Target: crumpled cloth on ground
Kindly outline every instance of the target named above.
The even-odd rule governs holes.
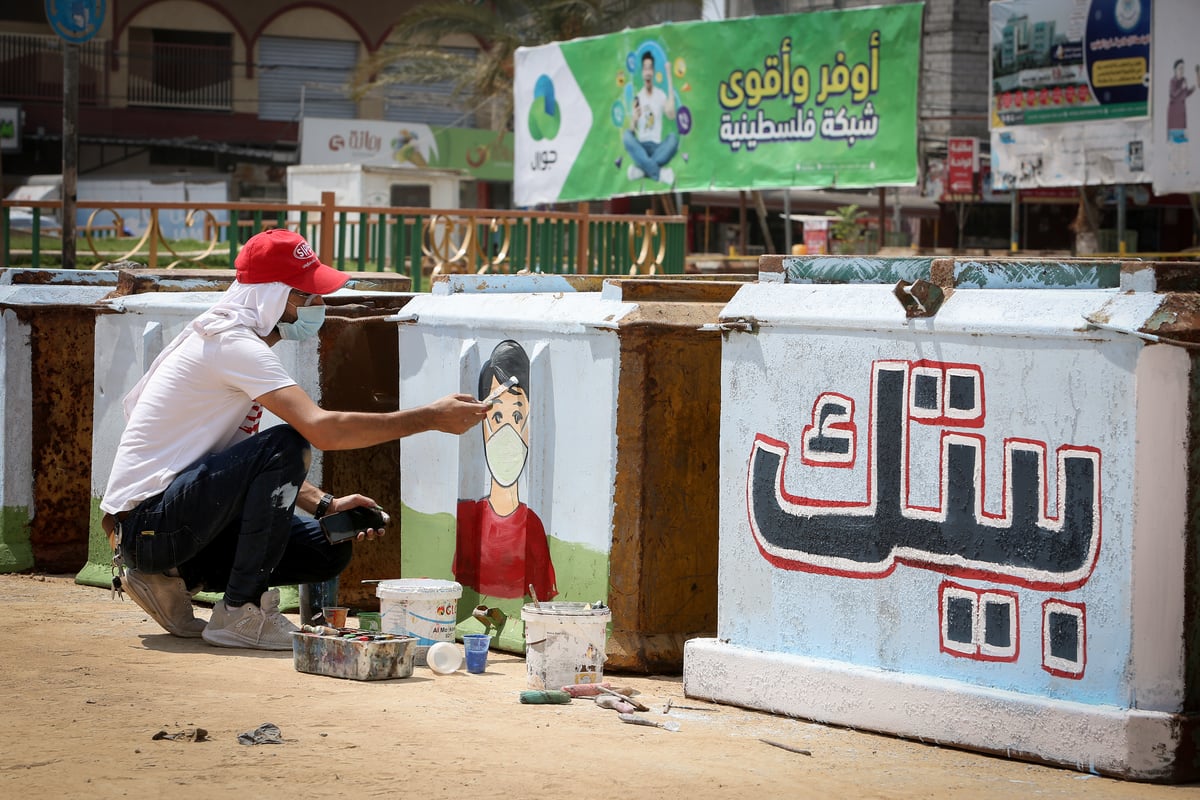
[[[284,742],[279,728],[275,725],[271,723],[264,723],[252,731],[249,731],[239,734],[238,739],[239,743],[245,745],[274,744],[280,744]]]
[[[197,728],[171,733],[161,729],[152,736],[152,740],[186,740],[194,742],[199,742],[206,741],[208,733],[206,729],[202,728]]]

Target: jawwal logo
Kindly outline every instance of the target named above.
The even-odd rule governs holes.
[[[528,124],[531,136],[536,140],[546,139],[551,140],[555,138],[561,125],[560,110],[555,98],[555,91],[553,83],[548,75],[542,74],[536,81],[534,95],[534,102],[530,110]]]
[[[548,75],[543,74],[535,81],[534,100],[528,116],[528,126],[531,137],[536,141],[553,140],[557,135],[561,126],[561,118],[560,107],[555,98],[554,84]],[[535,170],[550,170],[557,160],[557,151],[552,149],[535,150],[531,168]]]

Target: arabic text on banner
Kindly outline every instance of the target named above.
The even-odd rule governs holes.
[[[519,50],[516,57],[514,193],[518,205],[597,199],[623,195],[711,189],[866,187],[915,184],[917,177],[917,101],[923,2],[884,7],[654,26],[603,36]]]
[[[1152,0],[996,0],[990,4],[991,94],[990,98],[992,129],[1015,126],[1146,117],[1149,111]]]

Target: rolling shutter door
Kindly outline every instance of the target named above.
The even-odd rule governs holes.
[[[390,121],[422,123],[435,127],[460,127],[469,128],[475,126],[474,116],[462,99],[454,95],[454,81],[405,83],[388,84],[385,96],[384,119]],[[474,58],[476,51],[469,48],[443,48],[448,51]]]
[[[303,112],[305,116],[331,118],[356,118],[356,104],[349,94],[349,83],[358,58],[359,44],[355,41],[325,40],[303,38],[262,36],[258,45],[259,119],[297,121]]]

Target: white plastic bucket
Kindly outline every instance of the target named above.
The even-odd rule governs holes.
[[[377,586],[376,594],[380,599],[382,632],[412,636],[418,639],[414,664],[427,665],[426,656],[430,646],[440,641],[453,642],[457,619],[457,602],[462,594],[462,585],[454,581],[430,579],[398,579],[381,581]]]
[[[592,608],[589,604],[580,602],[543,602],[536,604],[526,604],[522,610],[526,647],[527,681],[531,689],[558,689],[569,685],[597,683],[602,680],[606,649],[607,626],[611,618],[611,611],[607,608]]]

